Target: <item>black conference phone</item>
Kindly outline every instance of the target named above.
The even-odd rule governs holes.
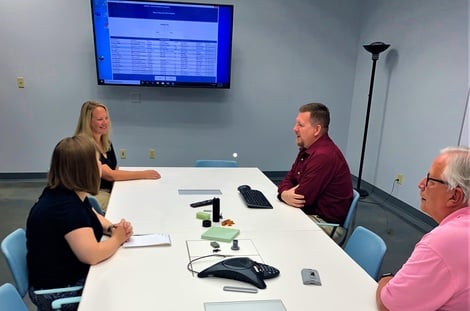
[[[227,259],[213,265],[198,273],[198,277],[202,278],[205,277],[217,277],[231,279],[249,283],[261,289],[265,289],[266,285],[264,281],[266,279],[277,277],[281,272],[277,269],[268,265],[254,261],[247,257],[236,257],[234,258]]]

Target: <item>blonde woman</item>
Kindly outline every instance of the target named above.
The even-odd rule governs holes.
[[[114,181],[118,181],[142,179],[159,179],[161,176],[157,171],[153,170],[129,171],[119,169],[115,152],[110,138],[111,126],[111,122],[108,109],[104,104],[94,101],[86,101],[82,106],[76,130],[74,135],[83,134],[94,139],[98,147],[102,171],[102,175],[99,194],[96,196],[102,209],[106,211],[110,195]]]

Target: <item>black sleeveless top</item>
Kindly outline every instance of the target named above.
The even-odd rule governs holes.
[[[106,157],[102,154],[100,154],[100,163],[108,165],[112,170],[116,169],[117,165],[117,161],[114,149],[112,144],[111,144],[109,149],[106,153]],[[101,178],[100,189],[112,190],[113,182]]]

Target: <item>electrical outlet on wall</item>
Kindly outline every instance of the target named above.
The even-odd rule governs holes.
[[[149,149],[149,159],[155,159],[156,155],[156,150],[154,149]]]
[[[127,150],[125,149],[121,149],[119,150],[120,158],[121,159],[126,159],[127,155]]]
[[[396,181],[398,185],[402,185],[403,184],[403,180],[404,178],[403,174],[399,173],[398,173],[396,177]]]

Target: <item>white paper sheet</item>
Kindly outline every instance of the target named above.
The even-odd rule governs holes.
[[[158,233],[156,234],[134,235],[125,243],[124,243],[123,247],[139,247],[150,246],[167,245],[171,245],[171,240],[169,234]]]

